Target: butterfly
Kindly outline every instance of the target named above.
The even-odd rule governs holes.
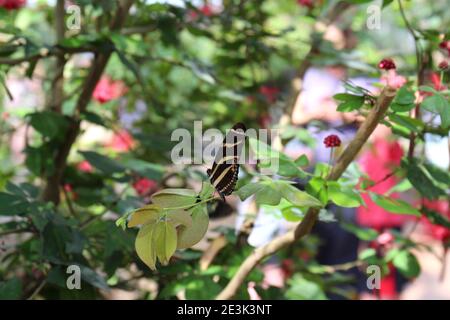
[[[245,141],[246,136],[245,134],[246,128],[244,124],[239,122],[234,125],[224,138],[222,145],[217,151],[212,168],[207,170],[207,175],[209,176],[211,184],[212,184],[219,194],[223,201],[225,201],[225,197],[231,194],[236,186],[239,170],[239,160]]]

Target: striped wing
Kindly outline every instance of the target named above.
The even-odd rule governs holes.
[[[212,184],[224,200],[224,196],[230,195],[233,191],[236,185],[239,171],[239,160],[245,140],[245,135],[246,127],[241,123],[236,123],[224,139],[222,146],[217,153],[212,168],[207,170],[208,175]]]

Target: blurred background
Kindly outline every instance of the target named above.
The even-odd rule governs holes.
[[[304,171],[313,173],[321,163],[330,163],[330,150],[322,142],[330,133],[338,136],[343,144],[334,151],[337,157],[353,137],[366,113],[354,109],[349,102],[345,107],[334,95],[347,92],[363,94],[365,103],[378,95],[383,85],[414,88],[416,102],[439,92],[448,100],[448,78],[450,10],[448,1],[342,1],[308,0],[120,1],[88,0],[74,1],[0,0],[0,299],[213,299],[224,287],[250,252],[290,229],[300,219],[284,212],[283,208],[257,205],[253,196],[242,202],[236,195],[208,204],[209,224],[207,235],[192,248],[177,251],[169,264],[152,271],[135,255],[134,242],[137,230],[118,228],[114,221],[129,212],[151,202],[151,195],[164,188],[191,188],[199,193],[208,165],[174,165],[171,158],[173,130],[180,128],[194,130],[194,121],[202,120],[203,131],[214,127],[224,132],[237,122],[244,122],[248,128],[273,128],[280,133],[273,145],[294,160],[305,154]],[[378,194],[387,194],[425,209],[421,217],[393,213],[373,201],[367,194],[361,194],[366,205],[347,208],[330,205],[310,235],[262,263],[241,286],[236,298],[250,299],[450,299],[450,258],[447,253],[450,237],[450,213],[448,195],[449,141],[443,115],[422,110],[422,120],[410,121],[407,112],[380,124],[347,172],[348,178]],[[419,193],[406,176],[402,162],[411,150],[410,136],[419,136],[413,152],[443,178],[436,180],[435,174]],[[82,290],[67,290],[66,267],[74,263],[82,267]],[[381,264],[381,288],[368,289],[366,266]],[[237,188],[255,181],[251,165],[242,167]],[[308,187],[303,179],[292,179],[301,191]],[[381,66],[383,58],[396,63],[394,69]],[[389,259],[389,252],[404,250],[397,258]],[[436,129],[416,132],[415,127]]]

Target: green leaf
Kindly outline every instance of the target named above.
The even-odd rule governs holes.
[[[327,204],[328,202],[328,190],[325,184],[325,180],[323,178],[319,177],[314,177],[308,181],[308,183],[305,188],[307,192],[318,199],[323,203],[321,204]]]
[[[30,206],[30,204],[27,199],[21,196],[16,195],[2,192],[0,192],[0,215],[11,216],[22,214],[26,212]]]
[[[409,90],[407,86],[403,86],[398,90],[393,102],[400,105],[407,105],[414,104],[415,100],[415,96],[413,91]]]
[[[22,285],[21,280],[15,277],[8,280],[1,282],[0,283],[0,300],[15,300],[20,299],[22,292]]]
[[[338,183],[334,182],[328,182],[328,195],[329,199],[337,205],[342,207],[346,207],[350,208],[354,207],[358,207],[362,204],[362,200],[360,195],[349,188],[340,187]]]
[[[450,220],[446,217],[440,213],[429,209],[425,207],[423,207],[421,211],[430,221],[431,223],[435,224],[440,225],[449,229],[450,229]]]
[[[30,120],[30,125],[37,131],[43,135],[50,138],[59,137],[63,137],[68,124],[64,116],[55,112],[48,111],[40,112],[29,114]]]
[[[108,175],[111,175],[115,173],[124,172],[125,167],[120,164],[114,160],[100,154],[96,152],[90,151],[79,151],[88,162],[93,166]]]
[[[397,269],[400,272],[406,277],[408,278],[412,278],[417,277],[420,273],[420,265],[416,257],[412,253],[405,250],[401,250],[393,259],[393,264]]]
[[[420,213],[419,210],[413,207],[408,203],[404,201],[399,199],[395,199],[373,193],[370,193],[371,199],[379,206],[390,212],[400,214],[405,214],[412,215],[420,217]]]
[[[300,156],[294,161],[297,166],[302,167],[307,167],[309,164],[309,160],[306,155],[305,156],[304,154]]]
[[[281,195],[279,191],[275,187],[270,184],[265,183],[263,188],[259,189],[256,193],[255,198],[257,204],[260,205],[266,204],[269,205],[274,206],[279,204],[281,200]]]
[[[89,111],[85,111],[81,113],[80,118],[83,120],[85,120],[97,125],[101,126],[106,127],[106,125],[101,116],[95,113]]]
[[[398,125],[406,128],[410,131],[414,132],[418,132],[422,131],[424,127],[424,123],[420,120],[412,118],[408,116],[396,114],[389,114],[389,119],[393,122]]]
[[[318,200],[316,198],[305,192],[300,190],[289,184],[284,182],[277,182],[276,184],[277,188],[281,193],[284,198],[296,206],[303,207],[316,207],[320,208],[324,205]]]
[[[346,230],[354,234],[355,236],[364,241],[371,241],[377,238],[378,234],[376,230],[375,229],[367,228],[362,228],[350,223],[341,223],[341,226]]]
[[[360,260],[366,261],[367,263],[371,264],[377,261],[378,259],[376,251],[374,248],[369,248],[364,250],[359,253],[358,258]]]
[[[156,248],[153,242],[153,236],[156,224],[152,222],[151,224],[147,224],[142,227],[139,231],[135,241],[135,249],[139,257],[151,270],[155,270],[156,258]]]
[[[296,300],[326,300],[326,296],[321,287],[317,283],[307,279],[302,276],[296,273],[288,282],[289,287],[285,294],[287,299]]]
[[[157,164],[148,162],[144,160],[127,157],[122,157],[119,159],[121,167],[127,168],[137,173],[141,176],[150,179],[158,181],[162,179],[164,172],[164,166]]]
[[[213,194],[215,190],[214,186],[211,184],[209,180],[207,181],[203,181],[202,186],[202,188],[199,194],[200,199],[203,200],[209,199]]]
[[[432,176],[427,170],[425,166],[420,164],[416,161],[412,161],[408,162],[404,161],[403,160],[402,165],[407,171],[407,178],[416,189],[420,193],[425,197],[429,199],[436,199],[440,196],[445,196],[448,183],[443,189],[440,185],[439,182],[435,181]],[[447,175],[443,175],[438,179],[444,179]],[[438,175],[440,174],[434,171],[433,175]]]
[[[80,268],[81,274],[81,278],[85,281],[93,286],[103,290],[108,290],[110,289],[104,278],[93,270],[91,268],[81,265]]]
[[[336,94],[333,98],[341,102],[337,108],[337,111],[344,112],[348,112],[360,109],[363,105],[365,100],[364,96],[354,95],[346,93],[342,93],[340,94]]]
[[[441,123],[442,127],[446,128],[450,126],[450,105],[445,97],[439,93],[435,93],[435,94],[424,99],[421,105],[424,109],[429,111],[435,113],[439,114],[441,118]]]
[[[445,98],[440,94],[436,93],[436,94],[426,97],[422,102],[420,106],[426,110],[431,112],[440,114],[444,109],[448,107],[448,104]]]
[[[235,192],[240,198],[243,201],[264,188],[265,188],[265,185],[261,183],[250,183],[245,185],[240,188]]]

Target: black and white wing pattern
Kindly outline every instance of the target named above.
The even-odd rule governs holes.
[[[239,170],[239,161],[243,147],[245,143],[245,133],[246,129],[245,125],[241,123],[236,123],[225,137],[221,148],[218,148],[212,168],[207,170],[208,175],[212,184],[218,192],[222,199],[225,201],[225,196],[230,195],[233,191],[237,182]]]

